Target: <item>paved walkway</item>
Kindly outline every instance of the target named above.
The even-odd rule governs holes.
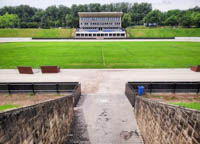
[[[188,69],[114,69],[103,69],[99,70],[95,69],[66,69],[57,74],[42,74],[38,72],[33,75],[22,75],[18,74],[17,70],[0,70],[0,82],[49,82],[64,81],[68,82],[73,81],[79,81],[82,85],[82,89],[83,95],[80,101],[78,110],[81,111],[82,119],[85,130],[82,131],[82,138],[76,139],[82,141],[82,143],[101,144],[138,144],[142,143],[142,140],[138,130],[136,121],[134,116],[133,109],[124,94],[125,88],[125,83],[129,81],[200,81],[200,73],[193,72]]]
[[[0,43],[13,42],[99,42],[97,41],[101,42],[103,41],[104,42],[111,42],[115,41],[120,42],[118,41],[124,42],[122,41],[126,42],[127,41],[132,42],[136,42],[153,41],[170,41],[179,42],[183,41],[188,42],[200,42],[200,37],[178,37],[174,39],[100,39],[102,40],[94,39],[53,39],[47,40],[49,39],[44,40],[46,39],[41,40],[37,39],[39,40],[32,40],[32,38],[0,38]]]

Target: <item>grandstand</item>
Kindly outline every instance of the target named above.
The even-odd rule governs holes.
[[[121,17],[123,13],[121,12],[79,12],[79,24],[80,28],[77,28],[76,31],[75,38],[124,38],[126,37],[126,33],[124,29],[121,28]]]

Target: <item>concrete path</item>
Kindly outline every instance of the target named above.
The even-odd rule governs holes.
[[[111,42],[115,41],[120,42],[118,41],[123,42],[142,42],[147,41],[145,42],[152,41],[164,41],[185,42],[183,41],[188,42],[200,42],[200,37],[177,37],[174,39],[100,39],[102,40],[96,39],[53,39],[47,40],[49,39],[43,40],[32,40],[32,38],[0,38],[0,43],[13,42]]]
[[[81,111],[83,124],[84,129],[82,133],[82,139],[75,139],[80,143],[103,144],[138,144],[143,143],[137,127],[137,124],[134,116],[133,109],[124,94],[125,88],[125,83],[129,81],[200,81],[200,73],[193,72],[188,69],[114,69],[99,69],[101,70],[93,69],[66,69],[57,74],[42,74],[38,72],[33,75],[22,75],[18,74],[17,70],[0,70],[0,82],[49,82],[64,81],[68,82],[73,81],[79,81],[82,85],[82,89],[83,95],[81,98],[78,110]]]

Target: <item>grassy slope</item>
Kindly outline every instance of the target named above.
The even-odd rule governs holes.
[[[200,110],[200,103],[196,102],[190,103],[184,103],[178,102],[176,103],[169,103],[171,104],[178,105],[176,106],[181,106],[187,108],[198,110]]]
[[[139,38],[148,37],[200,37],[200,28],[127,28],[126,31],[129,38],[134,38],[139,37],[137,38],[141,37]]]
[[[38,68],[42,65],[58,65],[62,68],[187,68],[192,65],[196,65],[200,63],[200,43],[184,42],[66,42],[21,42],[17,43],[0,43],[0,68],[15,68],[20,65],[27,66],[33,66],[34,68]]]
[[[49,38],[71,38],[72,36],[72,29],[0,29],[0,37],[32,37]]]
[[[7,104],[5,105],[0,105],[0,111],[1,111],[14,108],[18,108],[20,106],[18,105],[11,105]]]
[[[141,37],[200,37],[200,28],[172,28],[168,27],[162,28],[149,28],[141,27],[143,28],[137,27],[135,28],[127,28],[126,30],[129,38]],[[0,37],[32,37],[51,38],[71,38],[74,33],[74,29],[0,29]]]

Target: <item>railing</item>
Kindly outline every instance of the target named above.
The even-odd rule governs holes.
[[[134,108],[135,104],[136,98],[138,91],[138,86],[144,86],[144,93],[195,93],[199,94],[200,92],[200,82],[129,82],[126,84],[125,93],[129,101]]]
[[[17,93],[34,93],[47,92],[60,93],[71,92],[71,93],[75,92],[76,88],[80,85],[78,82],[33,82],[23,83],[19,82],[21,83],[0,83],[0,93],[10,93],[8,94]]]
[[[138,86],[144,86],[144,92],[149,93],[153,93],[160,92],[160,93],[164,92],[181,93],[200,93],[200,82],[128,82],[128,85],[137,92],[138,88]]]

